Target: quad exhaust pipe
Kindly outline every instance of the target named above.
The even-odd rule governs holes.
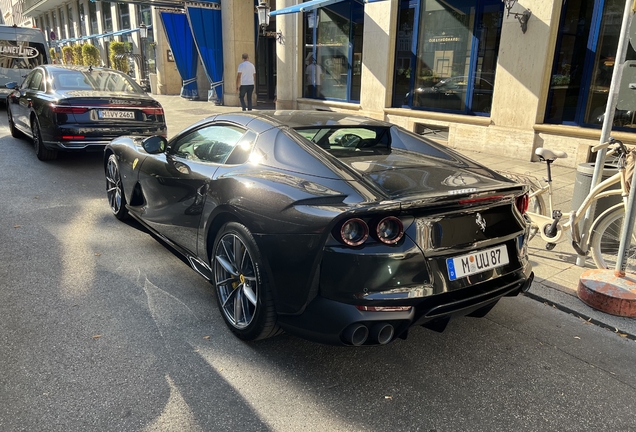
[[[394,329],[392,325],[387,323],[376,323],[371,327],[370,334],[370,338],[374,341],[381,345],[384,345],[388,343],[392,340],[394,333]]]
[[[360,346],[364,344],[369,340],[374,344],[384,345],[388,343],[393,339],[394,333],[394,328],[391,324],[383,322],[379,322],[371,325],[370,330],[366,325],[359,323],[352,324],[343,331],[342,336],[342,340],[347,344],[355,346]]]
[[[369,330],[364,324],[355,323],[347,327],[342,334],[342,337],[346,344],[347,343],[356,346],[360,346],[364,344],[369,336]]]

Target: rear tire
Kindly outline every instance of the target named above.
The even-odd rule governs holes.
[[[45,147],[42,141],[42,137],[40,127],[37,118],[33,118],[31,122],[31,126],[33,135],[33,143],[35,152],[39,160],[44,161],[48,161],[53,160],[57,158],[57,151],[48,149]]]
[[[107,162],[105,170],[107,194],[109,205],[116,218],[120,220],[125,220],[129,214],[126,205],[126,199],[124,193],[121,175],[118,165],[116,156],[111,154]]]
[[[272,337],[282,332],[276,322],[277,317],[272,296],[267,278],[263,270],[262,259],[254,238],[246,227],[239,223],[229,222],[222,227],[215,240],[211,258],[211,266],[213,270],[213,281],[221,314],[227,326],[240,339],[250,341]]]
[[[618,260],[618,253],[625,213],[623,204],[621,203],[608,210],[599,216],[594,222],[590,237],[590,248],[593,260],[599,269],[614,269]],[[632,232],[626,251],[627,251],[626,268],[627,273],[636,271],[636,233]]]
[[[7,109],[8,123],[11,135],[16,138],[21,138],[25,135],[15,127],[15,124],[13,120],[12,114],[10,110],[8,102],[7,103]]]

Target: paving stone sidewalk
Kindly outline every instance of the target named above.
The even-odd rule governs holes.
[[[551,251],[546,250],[545,243],[537,235],[530,243],[530,258],[535,274],[535,281],[527,295],[550,306],[558,308],[601,326],[636,339],[636,319],[617,317],[594,310],[579,300],[576,293],[580,276],[587,269],[595,268],[591,258],[587,258],[586,267],[580,267],[576,265],[577,256],[568,241],[560,243]],[[218,106],[206,101],[192,101],[177,96],[153,95],[163,106],[166,113],[169,137],[197,121],[221,112],[233,112],[241,109],[236,107]],[[492,169],[533,176],[542,182],[546,175],[545,163],[534,162],[471,151],[461,151],[462,154]],[[553,183],[553,206],[566,214],[570,212],[576,174],[576,169],[562,166],[558,160],[552,165]],[[274,109],[272,104],[255,105],[256,110]]]

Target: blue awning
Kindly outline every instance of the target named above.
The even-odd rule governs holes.
[[[220,4],[211,2],[205,7],[200,3],[196,7],[186,4],[186,12],[194,40],[207,77],[210,83],[210,88],[213,92],[208,96],[208,100],[213,100],[220,104],[223,102],[223,45],[221,11]]]
[[[197,67],[199,58],[194,39],[185,14],[161,11],[160,14],[168,42],[172,52],[177,69],[182,79],[181,97],[189,99],[198,99],[197,74]]]
[[[302,12],[308,12],[319,8],[328,6],[342,1],[344,0],[312,0],[300,3],[296,5],[272,11],[270,14],[270,16]],[[363,3],[368,3],[380,1],[385,1],[383,0],[358,0]]]

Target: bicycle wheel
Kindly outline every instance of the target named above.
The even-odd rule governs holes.
[[[618,258],[618,253],[625,213],[622,203],[614,206],[603,213],[594,221],[590,237],[590,248],[594,262],[599,269],[614,269]],[[626,272],[632,272],[636,271],[636,232],[633,231],[629,240],[629,244],[627,248],[626,267]]]

